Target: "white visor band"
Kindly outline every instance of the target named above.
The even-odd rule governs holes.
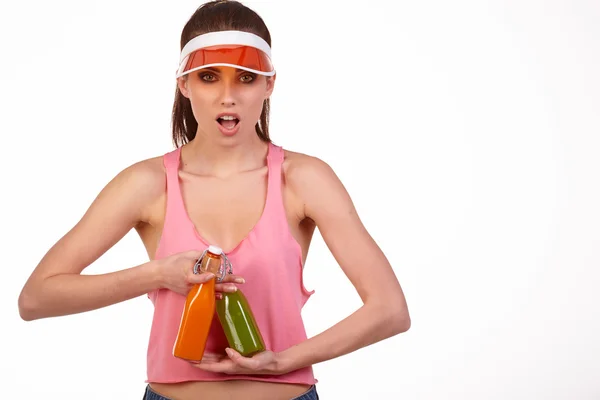
[[[196,70],[212,66],[227,66],[241,69],[267,76],[272,76],[276,73],[271,60],[271,49],[267,42],[259,36],[248,32],[236,31],[219,31],[200,35],[190,40],[181,51],[180,62],[176,77],[182,76]]]

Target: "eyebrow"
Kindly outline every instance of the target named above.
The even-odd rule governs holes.
[[[202,70],[206,70],[218,73],[220,73],[222,72],[221,69],[213,67],[205,67],[207,68],[202,68]],[[242,69],[236,68],[236,72],[248,72]]]

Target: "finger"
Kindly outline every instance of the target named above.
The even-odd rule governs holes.
[[[195,250],[190,250],[186,252],[185,255],[186,256],[190,258],[195,260],[199,259],[202,255],[203,251]]]
[[[231,374],[233,374],[237,372],[238,367],[233,363],[229,360],[219,362],[211,363],[206,363],[202,362],[197,364],[190,364],[197,368],[205,371],[212,372]]]
[[[244,368],[252,369],[256,369],[259,365],[259,361],[257,359],[249,358],[243,356],[233,349],[229,348],[226,348],[226,351],[231,360],[236,364]]]
[[[237,291],[237,286],[236,288],[235,284],[229,283],[221,283],[215,285],[215,290],[221,292],[225,292],[232,293]]]
[[[196,274],[192,274],[194,273],[189,274],[187,279],[189,283],[196,284],[204,283],[207,282],[215,277],[215,274],[208,272],[203,272],[205,273]]]
[[[225,277],[222,282],[224,283],[231,282],[242,284],[245,283],[245,279],[240,276],[233,274],[226,274]]]
[[[223,365],[219,363],[207,363],[201,362],[203,363],[191,363],[191,365],[199,369],[210,372],[218,372],[222,373],[226,371]]]
[[[216,363],[226,359],[227,356],[223,354],[208,353],[204,353],[202,359],[201,358],[201,363]]]

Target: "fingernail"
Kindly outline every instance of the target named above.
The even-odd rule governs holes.
[[[236,278],[235,281],[237,283],[245,283],[245,280],[242,278]]]

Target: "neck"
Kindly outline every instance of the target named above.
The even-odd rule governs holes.
[[[263,165],[268,149],[268,143],[263,142],[256,134],[249,136],[248,140],[231,144],[225,143],[221,140],[210,139],[202,135],[198,135],[191,141],[183,147],[181,156],[182,164],[186,165],[197,174],[213,176],[224,178],[237,173],[258,168]]]

